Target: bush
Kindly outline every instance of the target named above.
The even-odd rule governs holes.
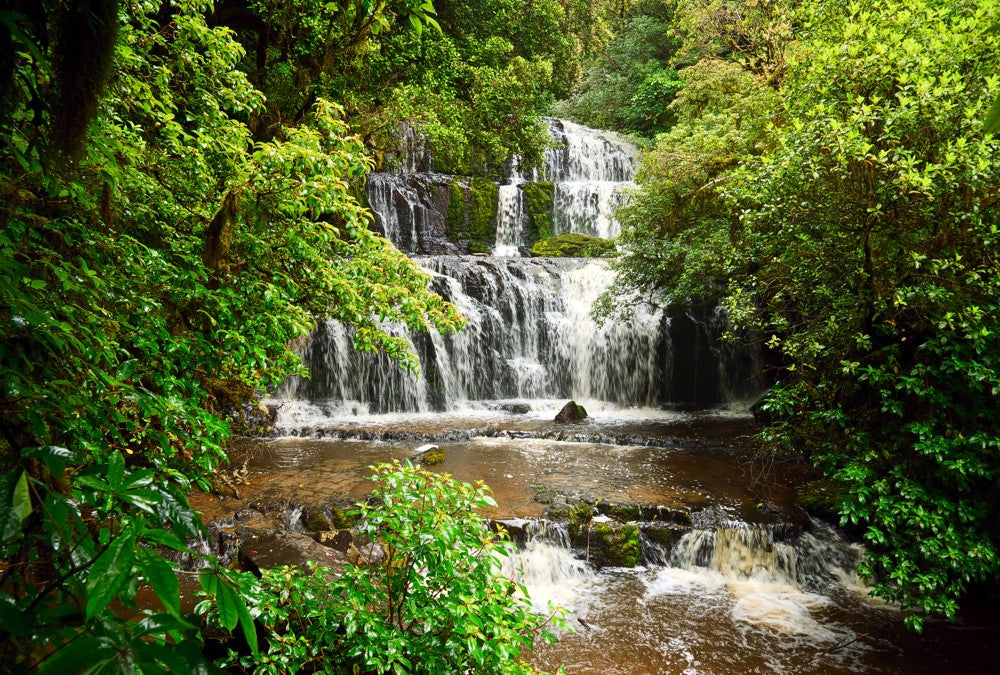
[[[275,673],[298,669],[342,669],[347,672],[478,672],[532,672],[531,667],[520,661],[521,650],[531,648],[537,637],[548,643],[556,639],[546,628],[565,625],[556,613],[548,618],[532,613],[525,588],[501,574],[502,560],[511,545],[505,532],[493,532],[476,509],[496,505],[484,483],[470,484],[394,461],[374,468],[375,490],[367,501],[358,505],[358,539],[370,538],[369,564],[349,565],[338,579],[320,567],[308,573],[289,568],[265,571],[262,579],[247,594],[257,598],[256,615],[266,629],[268,646],[256,657],[230,655],[230,666],[238,661],[260,673]]]

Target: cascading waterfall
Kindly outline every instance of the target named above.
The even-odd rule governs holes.
[[[384,356],[354,353],[349,329],[328,321],[306,346],[301,356],[312,374],[309,379],[291,378],[276,395],[283,399],[307,399],[331,415],[457,409],[492,400],[573,398],[585,401],[604,401],[626,406],[657,406],[669,385],[671,344],[662,312],[639,308],[628,322],[611,322],[599,327],[588,314],[593,302],[613,279],[605,262],[574,259],[512,259],[453,257],[431,257],[417,259],[434,277],[433,289],[454,304],[470,320],[467,329],[454,335],[415,335],[414,345],[424,374],[417,380],[391,366]],[[395,325],[389,329],[403,335],[403,329]]]
[[[413,258],[433,276],[432,287],[469,318],[467,329],[455,335],[411,335],[403,326],[384,326],[392,334],[411,338],[422,369],[419,380],[401,371],[384,356],[355,353],[349,328],[330,322],[322,325],[301,352],[311,379],[291,378],[274,395],[283,404],[278,426],[299,426],[302,419],[396,412],[449,411],[490,406],[490,402],[573,399],[598,406],[658,407],[668,403],[707,406],[756,393],[759,368],[742,369],[735,364],[754,361],[750,350],[723,353],[712,344],[725,327],[717,324],[716,317],[667,317],[663,311],[638,306],[628,321],[597,325],[589,315],[594,301],[613,281],[613,273],[603,260],[516,258],[529,216],[516,160],[509,185],[499,186],[494,253],[494,257],[454,256],[459,247],[448,239],[446,224],[456,195],[470,188],[471,181],[430,172],[432,157],[412,134],[406,137],[419,155],[417,163],[398,162],[403,171],[370,175],[366,193],[381,231],[403,252],[430,254]],[[554,145],[546,151],[544,166],[529,177],[554,182],[555,229],[609,236],[617,231],[611,214],[620,189],[634,176],[637,149],[613,135],[559,120],[548,121]]]
[[[613,214],[633,182],[638,156],[637,148],[611,132],[591,129],[565,120],[549,119],[548,124],[553,145],[544,152],[543,166],[524,175],[518,161],[513,162],[508,185],[502,186],[497,218],[498,230],[496,255],[516,255],[520,238],[515,228],[524,228],[527,223],[521,186],[527,182],[547,181],[553,184],[553,234],[575,233],[607,238],[616,237],[621,229]],[[501,228],[506,239],[501,243]]]
[[[526,197],[519,184],[499,185],[498,192],[498,207],[496,219],[496,243],[493,250],[493,256],[520,256],[519,248],[524,245],[523,236],[528,220]]]
[[[860,546],[849,544],[834,528],[822,523],[813,523],[811,530],[784,541],[778,540],[770,527],[730,521],[707,527],[695,527],[683,535],[669,550],[656,552],[658,546],[647,541],[655,555],[645,555],[646,566],[631,571],[646,587],[646,601],[665,595],[672,597],[689,593],[712,596],[737,624],[765,625],[775,632],[819,645],[849,640],[853,633],[817,621],[811,613],[832,603],[831,596],[843,592],[860,598],[866,589],[853,571],[861,554]],[[592,572],[574,555],[564,530],[545,521],[521,525],[526,534],[524,545],[508,564],[532,596],[560,602],[578,616],[592,622],[602,620],[604,596],[615,585],[614,578]],[[596,612],[595,618],[588,615],[589,609]]]
[[[512,575],[528,588],[533,608],[540,613],[548,612],[550,602],[568,610],[579,611],[586,602],[589,594],[600,580],[590,565],[574,556],[569,543],[569,536],[565,523],[556,523],[544,520],[532,520],[521,524],[525,540],[521,546],[504,560],[504,574]]]
[[[554,213],[553,234],[576,233],[605,238],[616,237],[620,232],[620,227],[613,214],[624,196],[624,189],[630,186],[630,182],[586,181],[562,182],[554,184]]]

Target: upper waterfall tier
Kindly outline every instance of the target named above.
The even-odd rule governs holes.
[[[404,150],[395,160],[396,171],[370,174],[365,192],[376,219],[377,226],[396,247],[408,254],[430,254],[491,252],[495,255],[516,256],[530,249],[537,239],[568,232],[611,238],[621,231],[614,214],[627,188],[632,185],[638,154],[636,147],[612,133],[590,129],[564,120],[547,120],[552,143],[545,152],[542,166],[526,172],[520,168],[516,156],[504,185],[481,178],[453,176],[428,171],[434,162],[425,145],[409,126],[402,139]]]
[[[638,155],[637,147],[612,132],[593,129],[564,120],[549,119],[549,132],[554,144],[546,153],[541,177],[554,183],[569,182],[628,182],[634,179]]]

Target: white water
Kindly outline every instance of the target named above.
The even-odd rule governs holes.
[[[837,620],[837,607],[846,602],[856,611],[881,611],[863,597],[866,590],[852,571],[861,550],[846,543],[833,529],[821,524],[791,542],[774,541],[766,527],[729,523],[710,528],[689,530],[675,546],[667,564],[595,573],[573,557],[564,538],[553,536],[551,527],[536,533],[512,562],[532,598],[537,593],[542,600],[534,603],[537,609],[551,599],[565,606],[578,635],[565,637],[552,658],[571,661],[574,672],[787,672],[800,669],[811,654],[817,655],[814,667],[855,670],[868,651],[855,629]],[[643,667],[628,657],[629,644],[647,654],[660,652],[663,662]],[[665,624],[663,628],[646,624],[653,616]],[[741,661],[741,651],[756,664]]]
[[[311,379],[291,378],[274,397],[280,400],[305,400],[332,416],[376,412],[481,409],[483,401],[554,399],[605,402],[619,406],[657,407],[669,382],[671,346],[666,328],[670,325],[660,311],[638,308],[628,322],[611,322],[599,327],[590,316],[591,305],[612,280],[612,273],[603,261],[502,260],[494,258],[426,258],[419,261],[435,278],[435,287],[469,319],[466,329],[454,335],[413,335],[423,374],[419,379],[402,373],[384,357],[354,353],[349,329],[330,321],[304,346],[302,354],[311,372]],[[386,327],[395,334],[408,334],[399,326]]]
[[[563,120],[551,119],[547,122],[554,145],[546,150],[542,167],[525,176],[516,158],[509,179],[510,185],[501,186],[497,220],[498,228],[495,255],[516,255],[516,246],[521,245],[528,220],[523,192],[519,186],[526,182],[545,180],[554,183],[553,208],[553,234],[575,233],[607,238],[617,237],[621,228],[615,217],[615,211],[632,187],[638,155],[638,149],[614,133],[592,129]]]
[[[291,378],[273,395],[283,404],[283,423],[296,428],[306,419],[334,419],[373,414],[481,409],[488,401],[527,401],[571,398],[598,408],[608,406],[654,408],[670,403],[712,406],[753,394],[755,374],[738,364],[755,359],[748,351],[732,351],[712,342],[724,321],[692,317],[680,330],[684,344],[675,344],[672,336],[679,320],[644,306],[636,308],[629,320],[598,326],[590,316],[594,301],[613,281],[613,273],[604,261],[563,259],[517,258],[529,217],[520,183],[524,178],[515,165],[509,185],[500,186],[495,257],[426,256],[415,259],[433,278],[431,288],[451,302],[468,318],[468,327],[456,335],[414,335],[398,324],[384,326],[390,334],[411,338],[422,369],[419,379],[403,373],[384,356],[354,353],[350,328],[330,322],[324,324],[301,350],[312,379]],[[634,176],[637,150],[613,134],[554,119],[548,121],[554,145],[546,151],[544,166],[531,177],[555,181],[555,230],[613,236],[617,231],[612,212],[620,197],[619,189]],[[438,253],[455,250],[455,243],[447,241],[445,224],[454,177],[427,172],[429,155],[412,133],[404,139],[419,156],[414,162],[399,161],[402,172],[369,175],[367,196],[385,235],[403,251],[433,250]],[[675,374],[677,365],[697,365],[700,373]]]

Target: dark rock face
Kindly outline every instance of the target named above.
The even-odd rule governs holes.
[[[348,556],[336,549],[322,545],[305,533],[285,532],[245,541],[240,549],[239,557],[242,565],[250,571],[259,574],[260,570],[274,568],[286,565],[294,565],[306,571],[308,562],[312,561],[337,573],[342,573],[344,566],[348,561]]]
[[[555,422],[560,423],[578,422],[586,418],[587,414],[585,409],[574,401],[569,401],[559,412],[554,419]]]
[[[403,252],[410,254],[448,255],[466,252],[449,240],[446,225],[446,220],[451,199],[451,187],[452,177],[433,173],[401,174],[387,173],[374,173],[369,175],[366,191],[368,201],[376,215],[376,222],[373,229],[382,234]]]

